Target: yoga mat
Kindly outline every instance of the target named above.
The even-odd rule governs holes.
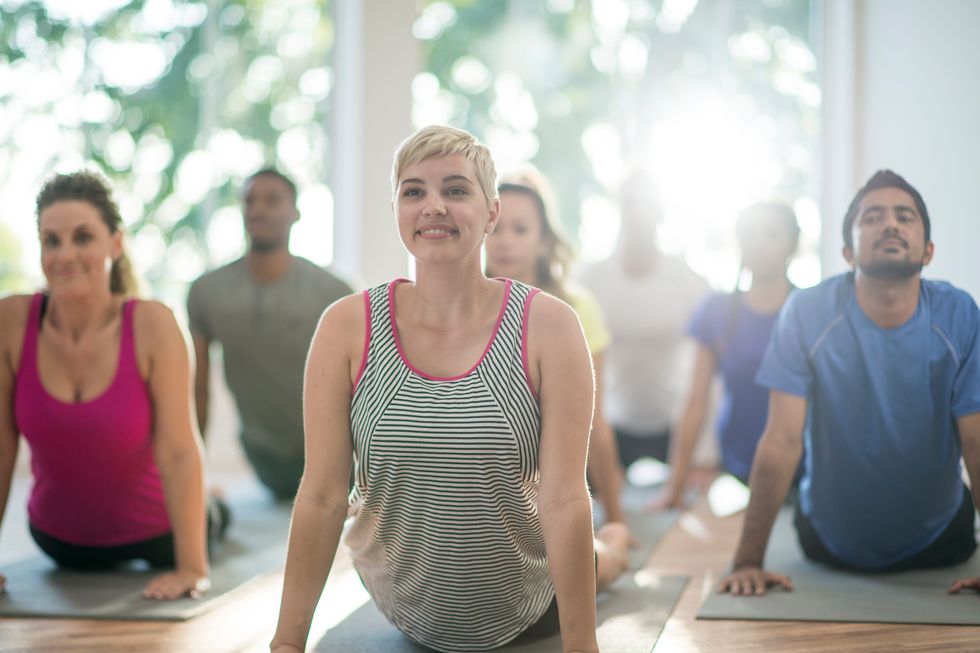
[[[602,653],[650,653],[688,580],[684,577],[658,577],[646,572],[625,575],[597,597],[597,638]],[[316,644],[314,650],[326,653],[418,653],[431,650],[407,640],[378,610],[370,600],[333,628]],[[562,653],[560,635],[556,635],[531,642],[494,649],[494,653]]]
[[[160,572],[131,568],[107,571],[87,572],[60,570],[48,559],[39,555],[0,568],[7,579],[7,591],[0,594],[0,617],[30,617],[180,621],[189,619],[224,603],[262,576],[283,567],[291,506],[275,503],[260,494],[254,493],[237,500],[231,499],[232,522],[224,541],[214,549],[211,566],[212,589],[199,599],[184,598],[171,601],[159,601],[142,598],[141,593],[148,580]]]
[[[660,496],[661,487],[638,487],[625,484],[621,498],[628,525],[638,544],[630,550],[630,568],[636,570],[645,566],[657,544],[676,522],[680,513],[674,510],[666,511],[653,511],[648,507]],[[604,523],[604,518],[601,505],[597,502],[593,509],[594,520],[596,524]]]
[[[766,558],[766,569],[789,575],[795,588],[792,592],[776,590],[761,596],[735,596],[713,592],[698,613],[698,619],[773,620],[889,623],[980,625],[980,599],[975,592],[967,590],[957,595],[947,595],[947,588],[958,578],[980,575],[980,555],[974,555],[968,562],[955,567],[880,574],[863,574],[839,570],[805,560],[799,547],[790,509],[783,509],[775,523]]]

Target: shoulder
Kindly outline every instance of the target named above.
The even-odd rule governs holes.
[[[18,326],[22,329],[26,323],[32,300],[34,295],[10,295],[5,297],[0,298],[0,324],[6,326],[11,325]]]
[[[853,278],[850,273],[843,273],[824,280],[814,286],[794,290],[787,299],[784,312],[801,314],[808,319],[821,320],[821,319],[832,320],[842,313],[849,297],[853,296],[854,290]]]
[[[11,352],[19,352],[22,344],[33,295],[11,295],[0,299],[0,342],[0,353]],[[15,355],[15,359],[19,356]]]
[[[165,335],[169,332],[179,332],[179,327],[175,315],[171,308],[161,302],[154,300],[135,299],[126,301],[134,301],[133,314],[133,326],[135,331],[140,334],[147,334],[153,336]]]
[[[975,329],[980,321],[980,312],[974,299],[969,293],[945,281],[937,281],[922,279],[922,291],[929,305],[933,322],[937,323],[944,327],[957,328],[965,327]]]
[[[199,277],[191,284],[190,291],[196,293],[213,291],[224,283],[232,279],[240,278],[245,271],[244,262],[243,257],[205,273]]]
[[[574,338],[577,333],[581,333],[579,319],[573,308],[563,301],[543,291],[535,293],[529,304],[527,317],[528,331],[534,333],[545,333],[550,334],[548,340],[561,340],[567,342],[566,338]]]
[[[294,257],[294,261],[300,274],[310,279],[314,279],[321,287],[336,294],[348,294],[353,292],[351,284],[341,276],[331,269],[323,267],[309,260],[302,257]]]

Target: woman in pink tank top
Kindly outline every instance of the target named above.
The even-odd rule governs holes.
[[[106,181],[95,174],[83,172],[53,177],[39,193],[37,205],[42,268],[49,288],[45,294],[8,297],[0,301],[0,516],[9,492],[20,433],[29,441],[34,482],[28,506],[31,533],[42,550],[63,567],[104,568],[132,559],[146,559],[153,567],[174,567],[173,571],[152,578],[143,595],[162,600],[197,594],[209,588],[203,468],[200,440],[191,416],[188,349],[171,311],[159,302],[132,300],[136,280],[124,251],[121,218]]]

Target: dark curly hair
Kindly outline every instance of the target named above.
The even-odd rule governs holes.
[[[36,208],[38,219],[45,208],[62,201],[83,201],[93,206],[98,212],[111,233],[115,233],[122,230],[122,219],[118,206],[113,198],[109,181],[99,174],[89,171],[80,171],[68,174],[58,174],[48,180],[43,186],[37,197]],[[112,293],[127,296],[138,293],[139,283],[129,258],[124,249],[121,256],[113,262],[110,273],[110,289]]]

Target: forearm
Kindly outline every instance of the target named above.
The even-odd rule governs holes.
[[[704,414],[704,407],[702,402],[697,405],[689,404],[685,407],[672,438],[670,458],[671,472],[670,487],[677,493],[683,492],[686,480],[703,422]]]
[[[207,384],[199,382],[195,386],[195,403],[198,428],[202,439],[206,437],[206,430],[208,422],[209,390]]]
[[[584,485],[581,492],[572,493],[565,491],[561,497],[551,501],[546,499],[538,502],[548,559],[559,610],[562,641],[564,651],[596,652],[595,557],[590,505]]]
[[[768,539],[776,516],[782,505],[791,484],[802,453],[802,444],[798,441],[781,440],[765,434],[760,441],[750,477],[750,500],[733,566],[737,569],[748,566],[762,566]]]
[[[163,459],[158,463],[163,484],[166,504],[174,539],[176,570],[181,571],[189,571],[203,576],[208,574],[208,564],[206,550],[206,517],[203,476],[203,463],[199,450],[195,449],[168,459]]]
[[[622,473],[618,458],[614,436],[608,423],[597,410],[593,420],[588,457],[588,469],[590,481],[598,494],[603,506],[606,522],[625,522],[625,514],[621,504],[622,481]]]
[[[291,645],[302,651],[305,647],[314,612],[336,553],[347,510],[346,500],[339,499],[326,503],[306,498],[301,489],[294,504],[278,624],[271,646]]]
[[[0,454],[0,526],[2,524],[9,495],[16,457],[16,445],[11,452],[6,450]]]

